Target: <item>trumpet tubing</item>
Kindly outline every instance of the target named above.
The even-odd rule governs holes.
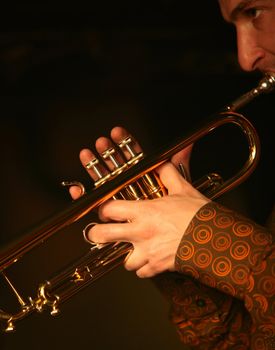
[[[262,93],[272,91],[275,85],[275,78],[271,75],[266,75],[256,88],[245,94],[228,106],[220,113],[208,119],[199,126],[190,131],[182,138],[165,147],[149,157],[141,153],[135,153],[131,144],[132,140],[128,137],[119,144],[119,148],[123,148],[129,153],[129,159],[121,165],[115,155],[116,149],[109,149],[101,156],[105,159],[109,158],[115,169],[111,172],[103,171],[99,160],[95,159],[88,164],[98,176],[94,188],[72,203],[67,208],[46,220],[27,235],[18,243],[1,253],[0,260],[0,271],[6,284],[19,303],[16,312],[0,311],[0,320],[6,332],[14,331],[16,322],[35,312],[40,312],[48,308],[52,316],[60,313],[60,305],[81,290],[124,262],[126,256],[133,248],[130,243],[116,243],[92,245],[85,254],[63,269],[52,278],[47,279],[38,286],[33,296],[23,297],[8,275],[9,270],[29,252],[41,244],[59,231],[86,216],[108,199],[144,200],[157,198],[166,195],[166,190],[154,170],[169,159],[175,154],[189,145],[194,143],[222,125],[230,124],[235,126],[242,131],[247,142],[248,150],[248,158],[236,174],[225,180],[217,173],[209,173],[192,185],[212,199],[216,198],[240,184],[252,173],[256,166],[259,158],[260,142],[256,131],[252,124],[241,114],[236,113],[236,109],[240,108]],[[73,183],[63,183],[68,186]]]

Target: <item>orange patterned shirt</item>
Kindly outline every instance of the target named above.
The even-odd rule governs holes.
[[[274,239],[271,232],[247,218],[214,202],[210,202],[200,209],[190,223],[179,245],[176,257],[176,273],[165,273],[155,277],[155,281],[171,301],[171,320],[176,326],[182,342],[194,349],[213,350],[234,349],[238,350],[249,349],[258,350],[275,349],[275,252]]]

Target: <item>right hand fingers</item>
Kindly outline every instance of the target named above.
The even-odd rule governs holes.
[[[132,156],[131,152],[129,152],[129,148],[125,147],[120,148],[118,145],[121,141],[129,137],[131,138],[131,142],[130,147],[134,153],[139,153],[143,151],[140,146],[133,137],[127,130],[122,127],[117,126],[112,129],[109,138],[105,137],[100,137],[96,140],[95,145],[95,152],[88,148],[82,149],[79,156],[82,164],[85,168],[91,178],[95,182],[99,180],[99,175],[93,166],[93,160],[98,159],[100,163],[96,165],[102,177],[106,176],[110,172],[115,171],[115,166],[113,162],[108,158],[104,158],[104,152],[112,148],[116,149],[115,159],[118,164],[123,164],[131,158]],[[71,186],[69,191],[73,199],[77,199],[81,196],[81,192],[77,186]]]

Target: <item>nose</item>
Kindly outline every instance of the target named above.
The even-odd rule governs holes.
[[[243,70],[248,71],[252,71],[260,68],[261,61],[264,57],[265,53],[259,44],[258,39],[257,33],[254,28],[245,25],[237,27],[237,36],[238,56],[238,60],[240,65]]]

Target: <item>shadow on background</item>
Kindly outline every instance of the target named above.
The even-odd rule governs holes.
[[[69,194],[59,184],[64,179],[82,181],[88,189],[93,185],[79,164],[78,155],[80,148],[92,147],[96,137],[107,135],[114,125],[123,125],[133,133],[148,153],[182,135],[195,123],[211,114],[256,84],[258,77],[241,72],[236,61],[233,30],[221,20],[216,4],[204,5],[200,12],[181,1],[161,1],[156,5],[132,5],[120,2],[107,10],[100,6],[53,9],[50,5],[32,7],[19,4],[8,13],[2,24],[0,56],[1,92],[1,132],[2,196],[1,239],[3,246],[70,202]],[[183,349],[175,330],[169,322],[167,304],[150,280],[142,280],[120,267],[66,303],[60,316],[53,320],[45,313],[33,316],[18,324],[17,333],[1,336],[2,348],[12,350],[25,346],[29,349],[56,349],[64,346],[67,350],[90,346],[94,349]],[[262,139],[262,156],[258,169],[246,183],[220,200],[251,216],[260,223],[264,222],[273,199],[270,170],[271,129],[267,124],[265,115],[270,114],[272,97],[266,96],[244,110],[256,126]],[[28,259],[16,276],[20,286],[28,295],[33,275],[42,282],[64,260],[87,249],[81,237],[82,223],[70,228],[58,238],[53,239],[47,251],[39,250],[34,255],[41,261]],[[222,135],[208,151],[206,145],[194,150],[192,164],[193,174],[199,173],[201,168],[215,166],[229,168],[240,153],[238,141],[229,135],[227,141]],[[260,212],[257,206],[262,203]]]

